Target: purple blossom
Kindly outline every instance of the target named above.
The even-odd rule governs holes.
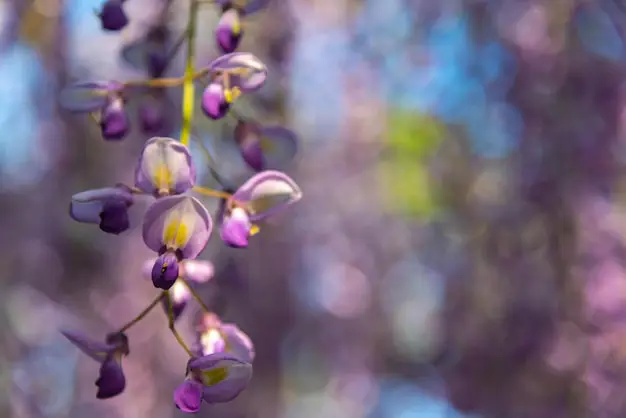
[[[78,222],[98,224],[102,231],[113,234],[119,234],[127,230],[130,226],[128,214],[128,210],[134,202],[134,199],[130,189],[122,184],[112,187],[85,191],[74,195],[71,200],[69,211],[71,217]]]
[[[238,146],[244,160],[254,171],[260,171],[272,168],[277,169],[283,166],[294,158],[298,151],[297,138],[294,132],[286,128],[279,126],[262,126],[258,124],[250,122],[239,121],[235,129],[234,134],[235,141]]]
[[[263,86],[267,78],[268,71],[266,66],[261,60],[251,53],[236,52],[221,56],[214,61],[208,66],[212,74],[228,75],[228,81],[229,85],[226,89],[236,87],[243,93],[250,93],[258,90]]]
[[[197,352],[204,356],[218,352],[227,352],[248,363],[252,363],[255,357],[255,350],[251,339],[237,325],[230,323],[223,323],[219,317],[213,313],[204,313],[201,318],[199,325],[196,326],[197,340]]]
[[[104,139],[109,140],[122,140],[127,134],[130,128],[129,118],[125,109],[124,101],[121,96],[110,96],[101,112],[100,122],[101,132]]]
[[[107,0],[102,6],[101,10],[97,14],[101,22],[102,29],[108,31],[120,31],[128,25],[129,21],[123,8],[124,0]]]
[[[121,95],[124,85],[114,81],[85,81],[71,84],[63,89],[60,94],[59,103],[63,108],[71,112],[82,113],[99,112],[105,108],[111,97],[116,97]]]
[[[286,174],[276,171],[264,171],[252,177],[240,187],[226,203],[220,226],[220,236],[227,245],[238,248],[248,247],[248,238],[258,231],[254,224],[284,210],[301,199],[302,193],[298,185]]]
[[[243,35],[241,19],[241,16],[239,11],[235,9],[227,9],[222,15],[217,25],[215,33],[217,44],[223,53],[233,53],[237,48]]]
[[[185,381],[174,391],[174,402],[181,411],[189,413],[199,412],[202,401],[210,404],[228,402],[237,397],[247,386],[252,375],[252,365],[226,353],[220,352],[197,358],[190,359],[187,366],[187,375]]]
[[[186,146],[171,138],[163,137],[155,137],[147,141],[140,156],[135,172],[135,186],[143,192],[157,197],[184,193],[195,185],[196,179],[196,169],[189,150]]]
[[[125,388],[126,382],[121,363],[121,357],[129,355],[129,345],[127,336],[122,333],[115,333],[107,335],[104,342],[91,339],[79,332],[69,331],[61,331],[65,337],[82,351],[90,357],[101,364],[99,372],[99,376],[95,382],[98,389],[96,396],[99,399],[107,399],[119,395]]]

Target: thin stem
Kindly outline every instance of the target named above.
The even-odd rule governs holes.
[[[169,291],[164,291],[163,294],[167,301],[168,313],[167,311],[168,321],[168,325],[170,330],[176,339],[178,343],[186,352],[190,357],[194,357],[192,352],[185,342],[176,329],[175,324],[173,309],[173,304],[171,299],[169,295]]]
[[[192,139],[197,143],[205,157],[207,161],[207,165],[209,170],[211,174],[218,183],[224,188],[226,188],[226,184],[213,166],[213,160],[210,153],[201,139],[196,135],[192,135]]]
[[[192,286],[184,279],[180,278],[179,280],[182,280],[185,285],[193,297],[200,306],[204,312],[205,313],[211,313],[211,311],[208,307],[202,300],[201,298]]]
[[[195,42],[196,24],[199,5],[198,0],[190,0],[189,18],[187,40],[187,50],[185,74],[186,78],[183,86],[182,120],[181,135],[180,140],[182,144],[188,146],[190,141],[194,104],[194,85],[193,81],[194,69],[194,58]]]
[[[123,83],[125,87],[147,87],[162,88],[175,87],[189,83],[193,84],[194,81],[207,75],[210,70],[205,68],[196,72],[186,73],[183,77],[173,78],[160,78],[144,80],[134,80]]]
[[[228,199],[232,197],[233,196],[229,193],[223,192],[207,188],[199,186],[195,186],[192,190],[203,195],[223,199]]]
[[[122,333],[126,331],[139,322],[157,305],[162,298],[163,294],[161,293],[137,316],[132,320],[121,328],[117,333]]]

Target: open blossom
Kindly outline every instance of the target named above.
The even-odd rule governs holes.
[[[251,338],[241,330],[237,325],[230,323],[223,323],[219,317],[213,313],[203,313],[198,325],[196,326],[197,340],[196,350],[199,354],[204,356],[218,352],[227,352],[248,363],[252,363],[255,357],[255,350]]]
[[[122,368],[122,357],[129,355],[129,345],[127,336],[122,333],[114,333],[107,335],[104,342],[91,339],[79,332],[69,331],[61,331],[65,337],[82,351],[90,357],[101,364],[99,372],[99,376],[95,383],[98,389],[96,396],[99,399],[107,399],[118,395],[125,389],[126,381]]]
[[[220,234],[222,239],[227,245],[238,248],[247,247],[249,238],[255,233],[255,224],[284,210],[301,199],[302,193],[298,185],[288,176],[281,172],[268,170],[258,173],[247,181],[226,201],[220,225]]]
[[[154,286],[168,291],[181,275],[181,263],[185,260],[195,259],[207,245],[213,226],[212,220],[206,208],[194,197],[182,195],[161,198],[157,200],[150,206],[145,214],[142,233],[145,244],[152,250],[160,254],[154,262],[151,275]]]
[[[135,172],[135,186],[144,193],[150,194],[156,197],[181,194],[192,188],[196,181],[196,170],[189,149],[184,145],[174,139],[166,137],[154,137],[146,142],[137,164]]]
[[[178,276],[175,280],[171,288],[168,296],[162,300],[163,309],[169,314],[170,304],[175,321],[180,316],[192,296],[183,280],[194,283],[204,283],[210,280],[214,274],[214,267],[212,263],[208,261],[194,260],[182,260],[178,265]],[[157,258],[144,262],[143,272],[144,278],[152,279],[154,267],[157,261]]]
[[[244,160],[249,167],[256,171],[260,171],[270,169],[279,169],[294,158],[298,149],[297,138],[294,132],[286,128],[279,126],[264,126],[251,122],[239,121],[234,132],[234,139]]]
[[[123,185],[112,187],[85,191],[74,195],[71,200],[69,211],[71,217],[78,222],[98,224],[102,231],[113,234],[119,234],[127,230],[130,225],[129,221],[128,210],[133,205],[134,199],[131,190],[127,187]]]
[[[210,404],[228,402],[237,397],[247,386],[252,375],[252,365],[228,353],[220,352],[197,358],[190,359],[187,365],[187,375],[184,382],[174,391],[174,402],[181,411],[189,413],[199,412],[202,401]]]

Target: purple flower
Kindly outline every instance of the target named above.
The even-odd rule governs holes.
[[[227,9],[222,15],[217,25],[215,34],[217,43],[223,53],[232,53],[237,49],[243,34],[241,26],[241,19],[240,12],[235,9]]]
[[[123,89],[123,84],[113,81],[89,81],[75,83],[68,86],[63,89],[60,94],[59,101],[61,107],[72,112],[82,113],[100,112],[105,108],[112,97],[116,97],[120,95]]]
[[[237,325],[230,323],[223,323],[218,316],[212,313],[206,313],[202,315],[200,323],[196,328],[197,335],[198,339],[197,344],[197,351],[202,355],[207,355],[219,352],[227,352],[248,363],[252,363],[255,356],[255,351],[254,346],[249,336],[242,331]]]
[[[288,176],[281,172],[268,170],[258,173],[241,186],[226,203],[220,227],[220,236],[227,245],[238,248],[247,247],[249,237],[259,231],[254,224],[282,211],[302,198],[302,193],[298,185]]]
[[[167,283],[163,286],[157,285],[161,279],[155,279],[155,269],[158,264],[162,268],[162,264],[157,263],[158,259],[149,260],[144,264],[143,273],[144,277],[152,279],[155,286],[166,290],[170,290],[169,298],[163,299],[162,304],[167,314],[169,311],[169,304],[171,304],[175,320],[181,315],[188,302],[192,297],[185,283],[177,279],[182,278],[189,282],[204,283],[211,279],[214,274],[214,267],[212,263],[208,261],[192,260],[183,260],[179,263],[176,259],[177,273],[176,277],[172,280],[163,279]]]
[[[224,353],[215,353],[210,355],[198,358],[190,359],[187,366],[187,376],[184,382],[174,391],[174,402],[181,411],[189,413],[195,413],[199,411],[202,401],[210,404],[228,402],[237,397],[247,386],[252,374],[252,366],[234,356]]]
[[[196,177],[196,170],[189,149],[178,141],[165,137],[155,137],[147,141],[141,154],[135,172],[135,186],[145,193],[153,195],[157,197],[184,193],[195,185]]]
[[[157,200],[147,209],[144,219],[142,232],[144,241],[150,249],[160,254],[158,263],[165,263],[165,254],[172,253],[176,254],[177,264],[184,259],[195,259],[205,247],[210,237],[213,226],[212,220],[206,208],[196,198],[189,196],[179,195],[164,197]]]
[[[107,0],[102,6],[101,11],[97,14],[101,22],[102,29],[108,31],[119,31],[125,27],[126,27],[129,21],[124,11],[123,6],[124,0]]]
[[[156,96],[162,93],[156,91],[143,99],[139,108],[139,116],[141,129],[144,134],[155,134],[164,131],[166,127],[166,119],[165,98]]]
[[[237,52],[223,55],[212,62],[209,67],[211,73],[221,75],[224,83],[226,83],[226,74],[228,85],[224,88],[228,90],[235,88],[239,89],[243,93],[248,93],[253,92],[261,88],[267,79],[268,70],[264,63],[251,53]]]
[[[125,107],[123,98],[120,96],[110,96],[101,112],[100,122],[101,132],[104,139],[109,140],[120,140],[124,138],[128,132],[130,126],[128,116]]]
[[[65,337],[82,351],[90,357],[101,364],[99,372],[99,376],[95,383],[98,388],[97,395],[97,399],[107,399],[118,395],[124,390],[126,382],[121,363],[122,357],[129,354],[129,345],[127,336],[122,333],[115,333],[107,335],[105,342],[93,340],[78,332],[68,331],[61,331]]]
[[[277,169],[283,166],[294,158],[297,152],[297,138],[294,132],[283,127],[277,126],[269,126],[265,127],[254,123],[249,122],[239,121],[234,132],[234,137],[244,160],[253,170],[258,171],[269,169]]]
[[[202,98],[201,107],[204,113],[210,118],[214,120],[219,120],[225,116],[230,108],[231,102],[227,101],[224,87],[219,77],[206,87],[203,93]]]
[[[123,185],[112,187],[85,191],[74,195],[71,200],[69,211],[71,217],[78,222],[98,224],[102,231],[113,234],[119,234],[127,230],[129,226],[128,208],[132,205],[134,201],[133,196],[129,188]]]

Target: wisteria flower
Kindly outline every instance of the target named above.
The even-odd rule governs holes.
[[[174,402],[181,411],[189,413],[199,412],[202,401],[210,404],[228,402],[234,399],[247,387],[252,375],[252,366],[232,355],[221,352],[198,358],[190,359],[187,366],[187,376],[184,382],[174,391]]]
[[[101,22],[102,28],[107,31],[119,31],[128,25],[129,21],[123,8],[123,4],[125,0],[107,0],[102,6],[101,10],[97,14]]]
[[[227,245],[237,248],[247,247],[249,238],[254,232],[254,224],[284,210],[301,199],[302,193],[298,185],[287,175],[278,171],[267,170],[257,174],[244,183],[232,196],[226,203],[220,227],[220,234],[222,239]]]
[[[143,192],[157,197],[184,193],[195,185],[196,179],[196,170],[189,149],[178,141],[165,137],[154,137],[146,142],[138,162],[135,173],[135,186]]]
[[[219,317],[213,313],[203,313],[199,324],[196,328],[197,336],[197,352],[204,356],[218,352],[227,352],[248,363],[252,363],[255,357],[255,350],[251,338],[241,330],[237,325],[230,323],[223,323]]]
[[[131,190],[127,187],[123,185],[116,185],[118,186],[85,191],[74,195],[71,200],[69,211],[71,217],[78,222],[98,224],[102,231],[113,234],[119,234],[127,230],[130,225],[128,213],[128,209],[133,205],[134,199]]]
[[[256,171],[279,168],[294,158],[298,151],[297,138],[294,132],[286,128],[279,126],[262,126],[258,124],[250,122],[239,121],[235,129],[234,134],[235,141],[238,146],[244,160],[249,167]]]
[[[127,336],[122,333],[114,333],[107,335],[104,342],[91,339],[81,333],[72,331],[61,331],[65,337],[82,351],[90,357],[101,364],[98,378],[95,383],[98,388],[97,395],[97,399],[107,399],[118,395],[125,389],[126,381],[122,368],[121,359],[129,354],[129,345]]]
[[[179,275],[170,289],[169,296],[161,301],[166,313],[169,313],[170,304],[175,321],[180,316],[192,296],[186,284],[182,279],[186,281],[200,284],[208,281],[214,276],[214,267],[212,263],[208,261],[194,260],[182,260],[179,264]],[[144,262],[143,274],[145,278],[153,279],[152,273],[157,260],[157,258]]]
[[[223,53],[233,53],[237,48],[243,35],[241,17],[240,12],[236,9],[229,9],[224,11],[217,25],[215,35],[217,44]]]
[[[203,93],[201,105],[203,112],[212,119],[220,119],[226,114],[231,104],[240,94],[253,92],[262,87],[267,78],[267,68],[254,54],[233,52],[222,56],[211,63],[208,68],[212,77],[211,81]]]
[[[95,114],[100,126],[103,137],[108,140],[120,140],[127,134],[130,128],[129,119],[125,107],[125,101],[123,95],[124,84],[113,81],[92,81],[88,82],[81,82],[70,85],[63,90],[60,95],[60,105],[67,110],[78,113],[88,113]]]
[[[180,195],[161,198],[157,200],[150,206],[145,214],[142,233],[145,244],[152,250],[159,253],[159,257],[154,262],[151,275],[154,286],[164,290],[169,290],[181,274],[181,262],[186,259],[193,259],[197,257],[207,244],[211,234],[213,226],[212,220],[206,208],[196,198],[189,196]]]

